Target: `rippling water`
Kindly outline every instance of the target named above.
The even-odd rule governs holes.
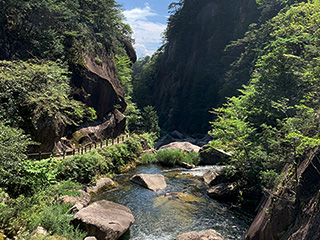
[[[130,235],[123,239],[138,240],[173,240],[177,235],[191,231],[198,231],[210,229],[214,229],[228,239],[241,239],[250,224],[252,217],[246,213],[229,209],[228,205],[222,204],[208,197],[206,193],[207,188],[200,176],[211,168],[217,170],[222,167],[211,166],[209,167],[201,167],[190,170],[178,169],[164,169],[156,165],[150,165],[146,166],[141,166],[131,172],[117,176],[115,180],[122,186],[118,189],[105,193],[98,198],[104,199],[122,204],[130,208],[135,218],[135,223],[130,229]],[[134,184],[129,181],[130,177],[138,173],[162,174],[166,177],[167,187],[162,193],[156,193],[140,186]],[[164,193],[172,193],[179,192],[183,194],[181,199],[164,197]]]

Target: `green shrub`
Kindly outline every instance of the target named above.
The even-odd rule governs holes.
[[[24,170],[24,176],[26,185],[28,185],[30,189],[34,190],[32,191],[37,191],[38,188],[43,188],[43,186],[52,184],[56,183],[56,179],[58,171],[57,167],[60,161],[56,159],[50,158],[51,159],[46,159],[38,161],[33,160],[29,160],[25,161],[23,168]]]
[[[156,155],[157,162],[164,166],[174,166],[178,164],[176,163],[182,162],[183,157],[183,153],[179,150],[175,150],[161,149],[163,150],[159,150]]]
[[[153,154],[145,153],[147,154],[143,154],[140,159],[141,163],[144,164],[156,163],[157,161],[156,156],[157,155]]]
[[[25,153],[28,145],[33,143],[29,137],[25,135],[23,131],[19,129],[11,127],[4,125],[1,121],[0,126],[0,158],[1,162],[0,169],[0,187],[4,188],[8,193],[16,196],[21,193],[24,189],[28,187],[25,183],[24,173],[22,167],[27,157]]]
[[[146,143],[146,147],[150,149],[154,148],[154,144],[158,137],[156,133],[144,133],[140,135],[140,139],[145,143]]]
[[[142,163],[154,163],[156,162],[161,164],[161,165],[170,167],[181,164],[183,162],[196,165],[200,162],[200,157],[198,153],[194,152],[189,152],[183,151],[176,149],[171,150],[167,149],[162,149],[157,152],[154,156],[143,156],[141,160]]]
[[[48,230],[52,233],[56,233],[64,236],[68,239],[81,239],[72,236],[77,236],[80,234],[76,231],[74,232],[72,228],[69,228],[70,215],[66,214],[67,210],[71,207],[68,205],[64,205],[57,203],[58,196],[66,195],[75,196],[80,194],[78,190],[82,188],[80,184],[69,181],[65,181],[52,185],[48,186],[40,190],[30,197],[26,197],[22,195],[17,198],[12,198],[5,202],[7,204],[0,204],[0,229],[5,230],[5,234],[9,237],[17,236],[17,234],[27,230],[31,232],[38,226],[40,225]],[[48,224],[52,227],[47,227]]]
[[[95,150],[94,150],[89,153],[82,155],[77,155],[66,159],[59,164],[58,167],[57,180],[64,180],[71,179],[79,182],[80,183],[88,183],[99,174],[107,173],[109,169],[108,161],[107,163],[104,158]]]
[[[81,232],[77,229],[73,228],[75,227],[69,224],[71,220],[73,215],[67,213],[71,206],[69,205],[57,203],[57,204],[44,208],[42,212],[38,214],[32,224],[32,228],[34,229],[41,225],[45,229],[51,234],[55,234],[66,237],[68,239],[77,239],[81,240],[85,237],[86,233]]]
[[[184,155],[183,162],[191,164],[198,165],[200,161],[200,157],[199,153],[192,151],[190,152],[184,152]]]

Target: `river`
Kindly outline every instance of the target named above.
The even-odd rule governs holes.
[[[177,235],[191,231],[198,231],[210,229],[214,229],[228,239],[241,239],[243,235],[248,228],[252,220],[252,216],[244,212],[237,210],[232,210],[229,205],[222,204],[208,197],[206,193],[207,187],[200,177],[203,173],[209,169],[219,169],[215,166],[205,167],[201,167],[190,170],[176,168],[176,169],[163,168],[157,165],[147,165],[145,166],[140,166],[130,172],[116,176],[114,180],[121,186],[117,189],[105,193],[98,197],[97,200],[105,199],[111,201],[124,205],[130,208],[135,218],[135,222],[130,229],[130,233],[121,239],[140,240],[173,240]],[[161,174],[165,176],[167,184],[167,188],[159,193],[154,192],[134,184],[129,181],[130,177],[138,173]],[[180,198],[170,197],[165,197],[164,194],[169,193],[180,192]]]

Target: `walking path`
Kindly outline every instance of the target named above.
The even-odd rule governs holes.
[[[104,141],[100,142],[96,142],[87,144],[84,146],[78,148],[72,149],[68,149],[62,152],[57,153],[49,152],[44,152],[46,153],[41,152],[35,153],[30,153],[26,155],[30,158],[37,159],[39,160],[54,157],[60,159],[64,159],[71,156],[77,155],[81,155],[89,152],[93,149],[98,149],[103,148],[107,146],[115,145],[123,142],[130,136],[128,135],[123,135],[113,139],[105,139]]]

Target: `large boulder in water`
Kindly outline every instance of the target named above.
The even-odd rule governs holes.
[[[207,190],[207,192],[210,197],[222,202],[232,202],[236,200],[237,192],[237,188],[235,184],[229,183],[221,183],[214,186]]]
[[[191,232],[185,233],[181,235],[180,235],[175,239],[178,240],[226,240],[224,237],[215,231],[213,230],[204,230],[206,231],[195,232]]]
[[[199,152],[200,148],[200,147],[190,143],[191,142],[175,142],[168,144],[161,147],[160,150],[163,149],[172,149],[170,150],[176,149],[189,152],[193,151],[195,152]]]
[[[159,174],[136,174],[138,175],[134,175],[130,180],[135,183],[151,190],[156,191],[166,188],[166,184],[164,176]]]
[[[98,240],[116,240],[125,233],[134,222],[135,220],[129,208],[113,202],[103,200],[94,203],[76,213],[71,222],[74,226],[86,231],[88,234],[88,236],[94,236]]]
[[[213,165],[222,164],[229,160],[231,156],[231,153],[223,151],[223,150],[216,149],[208,145],[206,145],[202,147],[199,152],[200,154],[200,161],[199,165]]]
[[[206,172],[205,172],[203,176],[204,182],[207,184],[212,186],[216,184],[213,184],[216,180],[219,175],[221,175],[221,172],[213,171],[214,170],[210,170]]]

